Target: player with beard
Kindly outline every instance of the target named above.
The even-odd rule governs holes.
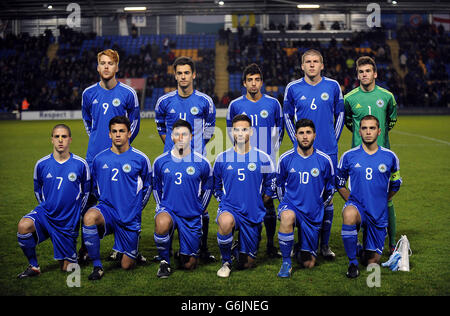
[[[280,202],[278,209],[278,215],[280,222],[278,238],[282,257],[282,266],[277,276],[284,278],[290,277],[292,270],[291,253],[294,242],[294,228],[296,225],[299,232],[299,250],[297,258],[302,267],[309,268],[314,267],[317,255],[316,251],[319,245],[319,236],[324,213],[324,206],[332,196],[334,188],[334,173],[333,164],[330,157],[313,146],[316,135],[314,123],[308,119],[301,119],[295,123],[295,134],[297,142],[297,146],[281,155],[277,170],[277,191]]]
[[[378,145],[377,140],[381,133],[380,122],[374,115],[367,115],[360,120],[359,133],[362,140],[362,144],[344,153],[339,162],[336,177],[336,184],[339,193],[346,202],[342,213],[343,221],[341,233],[345,250],[349,259],[347,277],[356,278],[359,274],[358,261],[356,257],[360,256],[363,265],[379,262],[384,246],[389,217],[388,203],[398,191],[402,182],[399,169],[399,160],[394,152]],[[358,246],[358,230],[363,226],[363,247]],[[348,188],[345,186],[348,179]]]

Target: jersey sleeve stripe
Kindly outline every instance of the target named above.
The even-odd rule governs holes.
[[[51,156],[51,154],[48,155],[43,157],[36,162],[34,170],[33,178],[36,180],[37,180],[37,169],[39,164],[44,161],[50,158]]]
[[[286,87],[284,96],[284,100],[286,100],[287,94],[290,87],[295,84],[303,81],[303,78],[296,80],[289,83]]]
[[[159,106],[162,101],[166,99],[175,95],[177,91],[175,90],[170,92],[169,92],[165,94],[158,99],[156,104],[155,107],[155,111],[159,110]]]
[[[82,158],[74,154],[73,153],[73,158],[82,162],[84,165],[86,169],[87,175],[87,179],[85,180],[90,180],[90,170],[88,165],[85,159]]]
[[[344,119],[344,112],[341,112],[339,115],[336,123],[335,132],[336,139],[338,139],[340,133],[338,132],[341,131],[341,127],[343,123]]]
[[[145,154],[139,150],[133,147],[132,146],[132,151],[144,157],[146,161],[149,172],[153,171],[152,170],[152,168],[150,160],[147,156],[146,154]]]
[[[316,150],[317,153],[322,156],[326,158],[328,161],[331,167],[332,176],[335,172],[334,171],[333,163],[332,163],[331,159],[328,155],[323,152],[319,150]]]
[[[399,163],[399,159],[397,155],[391,150],[384,147],[380,146],[381,150],[391,153],[394,156],[396,164],[396,169],[399,170],[400,168]]]

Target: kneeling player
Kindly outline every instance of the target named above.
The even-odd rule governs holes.
[[[363,246],[361,254],[361,264],[379,263],[380,258],[383,250],[388,222],[388,203],[399,189],[402,181],[399,172],[399,160],[395,153],[377,144],[377,139],[381,132],[378,119],[374,116],[368,115],[361,120],[359,130],[362,140],[362,144],[344,153],[341,158],[338,166],[336,179],[339,192],[346,202],[342,211],[343,223],[341,233],[345,250],[349,259],[349,265],[346,277],[355,278],[359,275],[357,256],[358,252],[358,231],[360,226],[364,227]],[[344,187],[349,178],[349,188]]]
[[[283,259],[278,276],[283,278],[290,277],[292,269],[291,256],[294,240],[294,225],[299,229],[299,251],[298,255],[300,263],[306,268],[314,268],[320,233],[324,212],[324,204],[331,199],[334,192],[334,174],[333,165],[330,157],[324,153],[314,148],[313,144],[316,136],[314,123],[308,119],[301,119],[295,124],[297,146],[283,154],[280,158],[277,170],[277,190],[280,202],[278,209],[280,221],[280,225],[278,237]]]
[[[191,149],[192,131],[191,125],[186,121],[180,119],[173,124],[171,137],[174,144],[172,150],[161,155],[155,160],[153,176],[154,186],[154,196],[157,203],[155,219],[155,230],[154,239],[161,259],[157,277],[166,278],[171,274],[170,259],[170,241],[175,229],[178,230],[180,248],[179,255],[181,268],[192,270],[196,267],[199,254],[202,234],[202,215],[206,209],[209,202],[212,185],[212,171],[209,161],[204,157]]]
[[[70,128],[63,124],[57,124],[52,131],[53,153],[42,158],[36,163],[34,171],[34,191],[39,204],[35,209],[23,217],[19,222],[17,236],[19,244],[29,262],[28,268],[17,277],[22,278],[40,275],[40,268],[37,261],[35,246],[50,237],[53,244],[55,259],[60,261],[62,270],[67,272],[68,264],[77,262],[76,247],[81,210],[86,202],[90,187],[90,175],[89,168],[85,160],[69,152],[72,139]]]
[[[222,259],[222,266],[216,274],[220,277],[229,277],[231,270],[231,251],[234,231],[239,229],[239,253],[238,268],[249,268],[254,267],[259,244],[261,237],[262,223],[266,214],[264,204],[274,193],[274,167],[270,156],[255,147],[251,147],[249,142],[252,131],[250,118],[245,115],[236,115],[232,121],[232,133],[235,146],[218,155],[214,165],[214,194],[219,202],[219,208],[216,221],[219,227],[217,237]]]
[[[114,234],[114,250],[122,254],[121,265],[122,269],[130,269],[134,267],[138,250],[139,235],[141,227],[141,215],[151,193],[151,163],[146,155],[129,144],[131,134],[129,118],[123,116],[116,116],[109,121],[109,135],[112,140],[112,146],[99,153],[94,159],[92,172],[93,182],[98,186],[99,203],[88,210],[83,219],[83,238],[94,267],[93,271],[89,276],[89,280],[97,280],[103,277],[104,272],[100,257],[100,239],[109,234]]]

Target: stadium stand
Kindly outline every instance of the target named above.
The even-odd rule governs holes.
[[[82,90],[99,79],[96,70],[96,55],[101,49],[112,48],[118,50],[121,57],[118,78],[147,78],[142,106],[144,110],[153,110],[157,99],[166,92],[175,89],[176,83],[173,78],[171,64],[177,56],[186,55],[197,61],[197,71],[196,88],[212,97],[218,107],[227,107],[230,100],[245,92],[241,84],[241,70],[250,63],[255,62],[262,66],[264,77],[264,91],[282,101],[285,87],[289,82],[302,76],[300,65],[301,53],[310,48],[316,48],[322,52],[325,62],[324,75],[337,80],[345,94],[357,85],[354,63],[360,55],[369,55],[375,58],[378,66],[378,83],[393,92],[400,107],[448,107],[449,100],[450,42],[448,34],[443,29],[425,23],[416,28],[402,27],[393,32],[393,39],[387,39],[386,33],[380,30],[353,32],[351,38],[337,41],[330,36],[329,40],[304,39],[300,40],[271,40],[254,28],[248,33],[241,32],[233,33],[222,31],[217,35],[186,34],[181,36],[173,34],[130,36],[97,36],[93,33],[85,34],[60,25],[60,35],[57,41],[50,31],[38,37],[32,37],[25,33],[17,36],[9,34],[0,40],[0,112],[20,110],[23,99],[28,99],[30,110],[71,110],[80,108]],[[218,97],[215,93],[215,48],[218,41],[228,49],[228,61],[225,69],[228,73],[228,91]]]

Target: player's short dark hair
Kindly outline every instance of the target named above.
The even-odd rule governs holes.
[[[185,120],[181,119],[179,119],[173,124],[172,129],[173,131],[175,128],[182,127],[186,127],[190,132],[192,135],[192,127],[190,123]]]
[[[52,130],[51,136],[53,136],[54,130],[58,128],[63,128],[67,130],[70,138],[71,136],[71,129],[65,124],[60,123],[60,124],[55,125]]]
[[[175,74],[176,72],[176,67],[179,65],[189,65],[193,74],[195,71],[195,64],[193,60],[189,57],[183,56],[179,56],[174,62],[172,66],[173,66],[173,70]]]
[[[316,131],[315,126],[313,121],[305,118],[301,118],[303,119],[298,120],[295,125],[295,131],[297,134],[298,129],[302,127],[311,127],[314,133],[316,133]]]
[[[375,120],[377,124],[378,129],[380,127],[380,123],[378,118],[373,115],[367,115],[363,117],[360,122],[360,126],[361,126],[361,122],[364,121],[371,120]]]
[[[239,114],[235,116],[234,117],[232,121],[232,125],[233,125],[237,122],[241,121],[245,121],[248,122],[250,127],[252,126],[252,124],[251,120],[247,115],[243,114]]]
[[[131,129],[131,124],[129,118],[125,116],[114,116],[109,122],[109,130],[111,130],[111,126],[115,124],[123,124],[127,126],[127,130],[130,131]]]
[[[254,75],[259,74],[261,78],[261,80],[263,80],[263,76],[262,72],[260,68],[256,63],[252,63],[245,68],[243,73],[242,76],[241,81],[243,84],[246,80],[247,75]]]
[[[356,61],[356,69],[358,72],[358,68],[363,65],[372,65],[373,67],[373,71],[376,72],[377,72],[377,69],[375,61],[372,57],[368,56],[360,56]]]

